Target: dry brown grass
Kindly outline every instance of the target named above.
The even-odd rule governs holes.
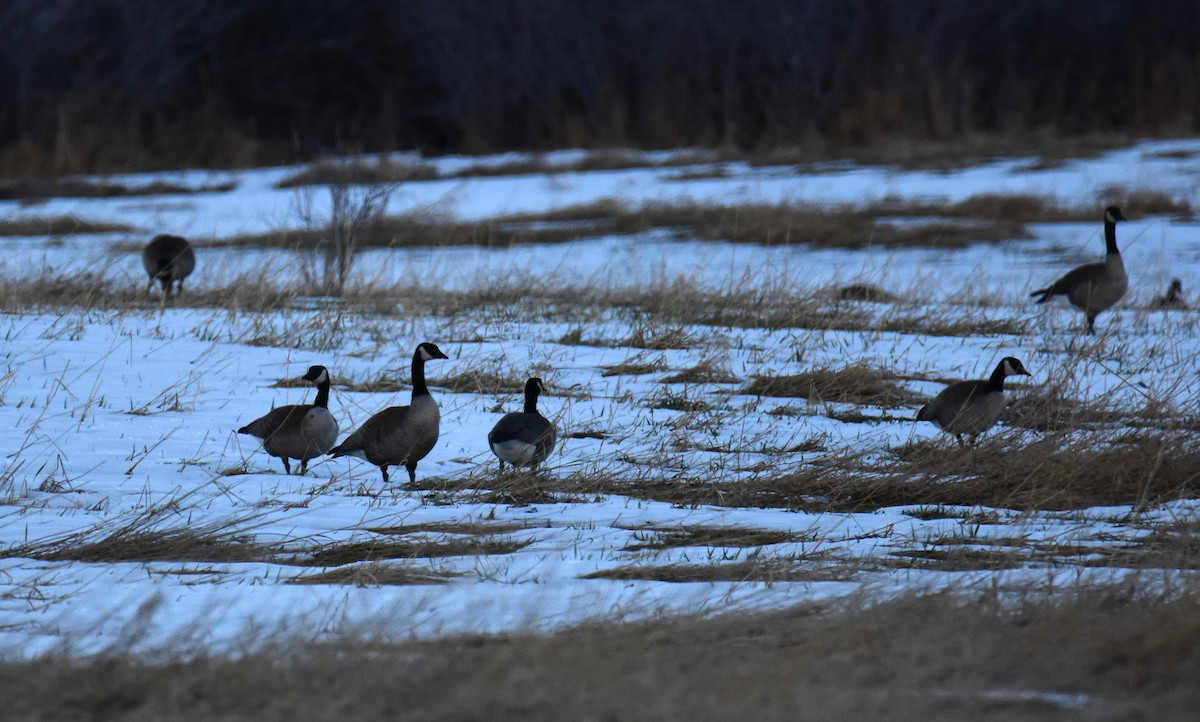
[[[1074,510],[1102,506],[1132,506],[1138,510],[1177,500],[1200,498],[1200,453],[1187,430],[1146,429],[1115,436],[1111,432],[1083,435],[1068,433],[1031,440],[1014,438],[1012,434],[994,433],[974,447],[961,447],[939,440],[909,444],[892,450],[881,459],[862,449],[820,449],[826,453],[790,471],[780,472],[774,463],[747,477],[677,476],[666,478],[620,474],[596,474],[572,480],[573,487],[686,506],[767,507],[821,513],[867,512],[892,507],[935,508],[961,506],[980,506],[1023,511]]]
[[[764,545],[810,540],[812,535],[804,535],[786,531],[750,529],[733,527],[717,527],[693,526],[691,527],[650,528],[642,527],[637,529],[639,541],[625,546],[624,551],[654,550],[693,546],[702,547],[756,547]]]
[[[24,202],[39,201],[62,197],[93,198],[227,192],[236,188],[237,184],[232,182],[194,186],[187,186],[161,181],[156,181],[140,185],[130,185],[111,182],[84,180],[73,178],[37,178],[0,181],[0,200],[20,200]]]
[[[615,376],[632,375],[642,375],[660,372],[666,369],[666,364],[662,359],[648,360],[638,354],[614,365],[602,367],[601,376],[606,378]]]
[[[595,150],[574,161],[553,163],[538,154],[499,163],[473,163],[449,172],[440,172],[435,164],[414,160],[394,160],[384,157],[372,161],[360,160],[351,162],[319,161],[277,183],[276,188],[291,188],[313,185],[380,184],[434,180],[586,172],[649,168],[667,168],[712,162],[716,154],[703,151],[674,154],[666,158],[650,159],[639,151],[607,150]]]
[[[853,403],[891,408],[912,405],[920,398],[903,387],[889,381],[883,371],[861,364],[836,369],[824,368],[792,375],[757,377],[743,388],[743,393],[760,396],[805,398],[813,403]]]
[[[822,582],[847,580],[853,576],[850,572],[841,571],[834,567],[814,566],[808,558],[789,559],[771,558],[756,558],[742,561],[704,564],[633,565],[602,570],[584,575],[585,579],[634,580],[681,583],[748,582],[768,584],[787,582]]]
[[[126,224],[89,220],[69,215],[44,217],[27,217],[16,219],[0,219],[0,236],[54,236],[78,234],[121,232],[134,232],[134,228]]]
[[[669,384],[733,384],[738,383],[742,380],[734,376],[729,370],[718,365],[709,359],[698,364],[660,379],[660,383]]]
[[[438,584],[445,584],[458,575],[450,572],[375,562],[352,564],[318,573],[294,576],[286,581],[291,584],[348,585],[362,587]]]
[[[296,562],[314,566],[340,566],[348,564],[393,559],[431,558],[455,556],[469,556],[514,553],[529,543],[509,539],[479,538],[472,536],[451,535],[434,538],[401,539],[391,538],[374,539],[357,542],[337,543],[321,546],[306,552],[306,558]]]
[[[1149,598],[1132,584],[1039,596],[1031,593],[909,596],[881,603],[808,604],[769,614],[729,615],[714,619],[660,619],[632,625],[597,624],[549,635],[518,634],[465,636],[431,641],[279,642],[229,658],[198,655],[157,660],[114,652],[84,659],[51,653],[30,661],[11,658],[0,666],[0,685],[6,692],[6,715],[14,719],[307,719],[311,718],[552,720],[565,719],[731,719],[1048,720],[1192,720],[1200,703],[1200,603],[1192,592]]]
[[[391,184],[412,181],[434,180],[440,176],[435,165],[417,161],[397,161],[382,157],[373,162],[365,161],[350,162],[324,161],[315,163],[300,171],[277,182],[276,188],[293,188],[315,185],[352,185]]]
[[[236,562],[273,560],[280,550],[276,547],[259,543],[250,535],[239,530],[246,518],[208,525],[157,527],[152,522],[165,512],[152,510],[143,515],[118,525],[107,525],[62,536],[39,540],[0,549],[0,559],[21,557],[49,561],[111,562],[159,562],[168,561],[191,562]]]
[[[1038,196],[984,194],[953,203],[882,201],[862,207],[797,204],[754,204],[726,205],[652,202],[633,209],[612,198],[540,213],[504,216],[474,223],[426,214],[385,217],[363,229],[356,240],[360,247],[430,246],[435,247],[469,245],[504,247],[527,243],[555,243],[607,235],[634,235],[661,228],[704,240],[752,243],[766,245],[805,243],[820,247],[861,248],[872,246],[960,248],[978,242],[991,242],[1031,237],[1024,224],[1035,222],[1092,221],[1100,218],[1101,208],[1056,206]],[[322,247],[329,233],[321,229],[285,230],[221,239],[214,246],[256,246],[309,249]],[[1109,194],[1131,214],[1162,213],[1191,216],[1189,203],[1159,194],[1115,189]],[[898,225],[893,218],[908,221]]]

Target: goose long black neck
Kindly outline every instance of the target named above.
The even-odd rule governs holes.
[[[1006,372],[1004,366],[1004,362],[1000,362],[989,378],[987,387],[989,392],[993,391],[1002,392],[1004,389],[1004,381],[1006,377]]]
[[[329,396],[331,383],[327,373],[326,374],[324,380],[318,384],[318,392],[313,405],[317,407],[328,408]]]
[[[1106,217],[1105,222],[1105,234],[1107,255],[1119,255],[1119,250],[1117,244],[1115,229],[1116,227],[1116,221]]]
[[[526,386],[525,390],[524,413],[530,414],[537,413],[537,401],[539,394],[538,388],[532,384]]]
[[[411,372],[413,384],[412,396],[414,399],[420,396],[426,396],[430,395],[426,382],[424,370],[425,361],[422,356],[422,352],[419,347],[414,353]]]

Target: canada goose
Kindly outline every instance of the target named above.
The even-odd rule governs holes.
[[[916,417],[917,421],[929,420],[948,433],[954,434],[959,444],[963,444],[962,435],[967,433],[971,437],[970,442],[974,444],[977,437],[995,424],[1004,408],[1005,400],[1003,393],[1005,377],[1013,375],[1030,375],[1020,361],[1013,357],[1004,357],[987,380],[966,380],[952,383],[940,392],[932,401],[921,408]]]
[[[190,243],[182,237],[164,234],[160,234],[152,239],[144,248],[142,254],[142,264],[150,279],[147,291],[152,290],[155,280],[159,282],[166,296],[171,296],[172,282],[177,282],[176,295],[182,291],[183,280],[194,271],[196,261],[194,251]]]
[[[509,412],[500,419],[488,435],[489,446],[499,460],[501,471],[506,461],[515,466],[523,465],[536,468],[551,452],[556,442],[556,433],[553,424],[537,410],[537,398],[545,390],[541,378],[533,377],[527,380],[524,391],[524,412]]]
[[[336,443],[338,432],[338,423],[328,409],[330,376],[325,366],[315,365],[309,368],[303,379],[316,384],[318,388],[317,396],[313,404],[287,405],[275,408],[263,416],[239,429],[238,433],[248,434],[263,439],[263,448],[269,455],[281,457],[286,473],[291,474],[289,458],[298,458],[301,462],[299,473],[305,475],[308,460],[328,452]]]
[[[449,359],[435,344],[426,342],[418,345],[414,353],[412,363],[413,397],[409,406],[390,407],[373,415],[343,442],[329,452],[334,456],[356,456],[379,466],[385,483],[389,481],[388,469],[390,465],[405,465],[411,482],[415,482],[417,463],[431,451],[439,437],[440,412],[426,385],[424,367],[426,360]]]
[[[1086,315],[1088,332],[1094,334],[1094,321],[1099,314],[1115,305],[1124,295],[1128,286],[1128,280],[1116,241],[1115,227],[1117,222],[1126,220],[1117,206],[1110,206],[1105,210],[1104,225],[1107,252],[1105,262],[1086,264],[1075,268],[1049,286],[1032,293],[1030,297],[1038,297],[1037,303],[1043,303],[1057,295],[1066,295],[1071,304],[1084,311]]]
[[[1155,302],[1155,307],[1162,309],[1177,309],[1186,310],[1188,307],[1186,302],[1182,296],[1182,285],[1180,279],[1177,278],[1172,280],[1166,294],[1157,298]]]

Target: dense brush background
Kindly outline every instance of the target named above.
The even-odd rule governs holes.
[[[308,159],[325,153],[413,149],[434,153],[616,146],[651,148],[702,145],[753,150],[786,145],[956,138],[973,134],[1063,136],[1118,133],[1148,135],[1195,133],[1200,116],[1200,3],[1123,0],[1016,0],[972,2],[929,0],[690,0],[376,0],[336,3],[320,0],[11,0],[0,5],[0,171],[8,175],[130,170],[181,166],[241,166]]]

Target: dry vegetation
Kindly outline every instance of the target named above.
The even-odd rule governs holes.
[[[757,719],[1030,720],[1191,720],[1200,699],[1194,680],[1200,673],[1200,610],[1193,592],[1150,598],[1132,583],[1044,596],[1029,594],[1012,599],[997,590],[971,595],[909,596],[877,604],[804,605],[788,611],[703,620],[679,619],[629,625],[598,624],[552,635],[509,634],[394,643],[374,640],[321,643],[254,640],[259,648],[231,658],[199,656],[164,663],[115,652],[87,660],[55,655],[0,666],[0,684],[6,691],[6,714],[12,718],[237,719],[316,718],[407,719],[732,719],[752,712]],[[361,567],[365,579],[377,572]]]
[[[79,198],[104,198],[115,197],[224,192],[232,191],[237,185],[231,182],[218,184],[187,186],[161,181],[156,181],[139,185],[128,185],[123,183],[65,178],[36,178],[0,181],[0,200],[19,200],[27,203],[62,197]]]
[[[1200,12],[1189,5],[1146,5],[1124,0],[1007,3],[1001,23],[992,4],[897,0],[845,5],[814,0],[729,4],[706,0],[684,15],[669,1],[626,0],[593,4],[504,0],[482,6],[461,0],[429,5],[400,2],[316,5],[267,35],[279,9],[266,0],[215,0],[184,12],[149,5],[132,14],[115,0],[70,0],[52,12],[35,3],[16,3],[0,16],[0,66],[22,70],[0,76],[0,96],[12,99],[0,117],[0,172],[12,177],[175,167],[241,166],[307,160],[328,154],[398,150],[468,153],[586,147],[701,147],[760,152],[793,145],[795,162],[860,154],[879,162],[923,163],[974,162],[999,144],[1012,153],[1051,156],[1093,148],[1110,138],[1195,132],[1197,126],[1197,49],[1187,29],[1197,26]],[[1071,71],[1046,74],[1047,66]]]
[[[777,375],[757,378],[745,387],[744,393],[760,396],[788,397],[805,398],[811,403],[834,402],[876,406],[888,408],[910,406],[918,400],[910,391],[886,379],[880,370],[859,364],[837,369],[819,369],[792,375]]]
[[[460,246],[507,247],[529,243],[558,243],[611,235],[632,236],[664,229],[681,238],[769,245],[804,243],[813,247],[863,248],[868,247],[929,247],[960,248],[974,243],[1003,241],[1031,237],[1025,224],[1037,222],[1094,221],[1099,215],[1099,207],[1057,207],[1035,196],[988,194],[953,203],[880,202],[861,206],[826,206],[807,204],[756,204],[722,205],[653,202],[634,209],[611,199],[541,213],[504,216],[478,222],[466,222],[424,213],[377,217],[356,231],[356,247],[437,247]],[[318,227],[274,231],[217,240],[210,245],[222,247],[252,246],[308,250],[330,250],[332,230]],[[1159,193],[1113,190],[1109,202],[1121,203],[1127,214],[1154,213],[1191,217],[1190,204]],[[887,294],[864,298],[861,292],[849,296],[866,300],[893,300]]]
[[[87,234],[117,232],[133,232],[133,228],[123,224],[89,220],[71,216],[35,217],[27,216],[17,219],[0,219],[0,236],[56,236],[76,234]]]

